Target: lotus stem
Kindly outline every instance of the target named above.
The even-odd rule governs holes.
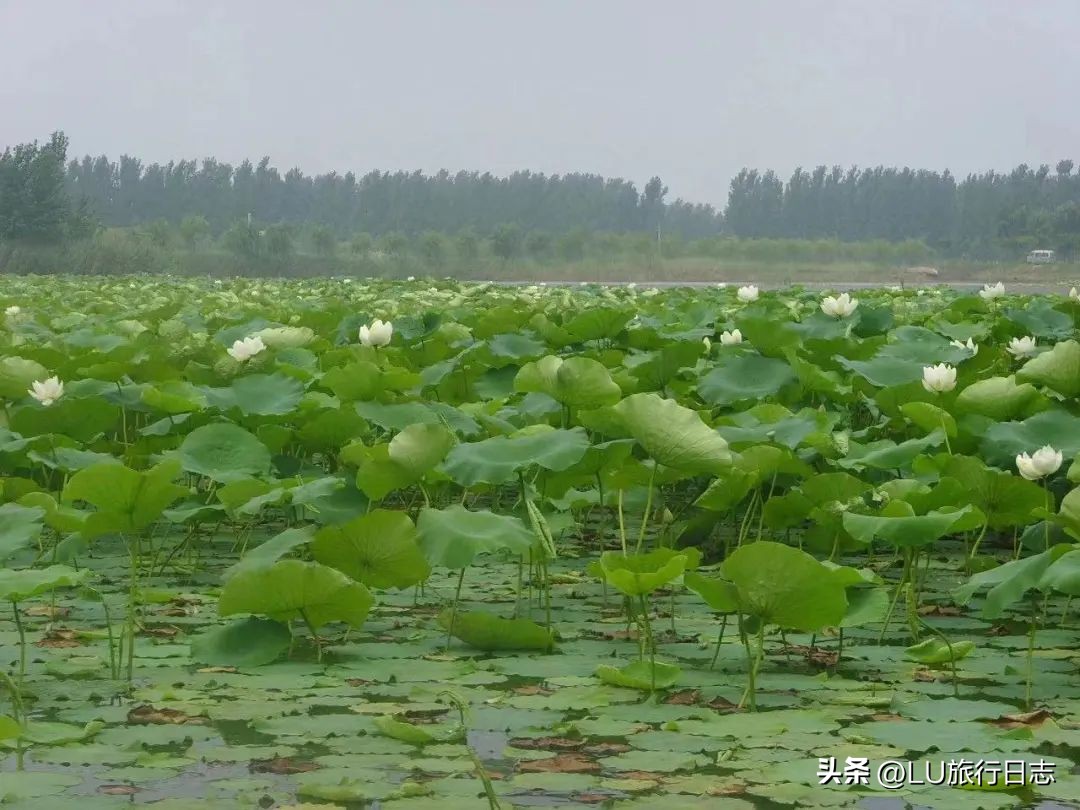
[[[650,475],[646,503],[644,512],[635,549],[635,554],[640,554],[648,524],[652,506],[655,476],[659,465],[654,461],[653,467]]]
[[[463,566],[460,570],[456,587],[454,600],[451,609],[451,613],[450,620],[448,624],[447,636],[445,647],[447,650],[451,644],[451,639],[455,624],[457,611],[461,593],[465,569]]]
[[[722,614],[721,626],[718,637],[714,654],[709,666],[710,671],[714,668],[719,656],[728,620],[728,614]]]

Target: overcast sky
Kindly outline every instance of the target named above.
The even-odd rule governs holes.
[[[958,173],[1080,157],[1080,3],[1075,0],[746,0],[341,0],[219,0],[0,0],[0,146],[67,131],[73,155],[130,153],[148,162],[211,156],[230,162],[269,155],[279,168],[299,167],[306,172],[388,169],[591,172],[643,181],[658,173],[676,196],[723,205],[730,177],[743,166],[774,168],[786,175],[799,164],[913,165]]]

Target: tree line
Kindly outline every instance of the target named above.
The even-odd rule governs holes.
[[[175,242],[190,249],[210,245],[244,256],[286,256],[301,248],[328,255],[347,243],[355,253],[403,254],[407,250],[421,256],[458,255],[465,261],[484,251],[504,260],[526,256],[575,260],[622,234],[620,245],[655,252],[663,239],[669,252],[695,240],[722,254],[792,252],[795,241],[813,242],[815,255],[826,245],[874,241],[874,255],[889,253],[880,244],[920,244],[937,256],[1014,259],[1036,246],[1080,257],[1080,174],[1069,159],[1034,169],[1024,164],[1007,173],[972,174],[959,181],[949,172],[879,167],[796,169],[786,181],[773,172],[744,169],[731,181],[725,210],[681,200],[667,201],[668,188],[655,176],[639,191],[632,182],[589,174],[548,175],[521,170],[503,178],[481,172],[383,172],[307,175],[295,168],[282,174],[267,158],[234,166],[211,159],[146,164],[125,154],[116,163],[103,156],[67,161],[68,138],[59,131],[47,142],[9,146],[0,156],[0,242],[54,244],[91,235],[98,226],[139,229],[162,246]],[[734,248],[723,239],[772,240],[762,250]],[[916,252],[909,246],[891,251],[899,256]]]
[[[812,172],[797,168],[786,182],[771,171],[743,170],[732,180],[724,216],[725,231],[739,237],[803,239],[829,237],[847,241],[915,239],[924,242],[939,254],[977,258],[1010,258],[1034,248],[1052,248],[1073,256],[1080,252],[1080,173],[1075,173],[1073,160],[1060,160],[1053,171],[1046,164],[1034,169],[1024,163],[1007,173],[989,172],[969,175],[958,182],[950,172],[877,167],[866,169],[817,166]]]

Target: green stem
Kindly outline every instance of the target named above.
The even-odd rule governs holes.
[[[901,592],[908,579],[909,575],[911,560],[911,555],[909,549],[904,549],[904,565],[899,582],[897,584],[895,591],[885,618],[883,626],[878,639],[878,645],[882,643],[890,622]]]
[[[455,624],[457,611],[461,593],[465,569],[463,566],[460,570],[455,592],[454,600],[451,609],[451,613],[450,620],[448,624],[447,636],[445,648],[449,648]]]
[[[653,498],[654,482],[657,469],[659,465],[654,461],[649,480],[646,504],[644,513],[635,550],[635,554],[640,554],[650,516]]]
[[[655,670],[655,646],[652,633],[651,624],[648,615],[648,606],[645,594],[641,594],[639,597],[642,620],[645,631],[645,642],[649,651],[650,663],[650,689],[653,694],[656,691],[655,680],[656,675]]]
[[[988,529],[988,522],[984,522],[982,526],[979,534],[974,542],[967,560],[966,570],[970,574],[972,569],[972,565],[978,551],[980,545]]]
[[[19,660],[18,685],[21,691],[24,682],[26,667],[26,649],[25,632],[17,602],[11,601],[15,625],[19,636]]]
[[[719,656],[725,632],[729,614],[724,613],[722,617],[721,627],[718,636],[715,653],[710,663],[709,669],[712,670],[714,668]]]

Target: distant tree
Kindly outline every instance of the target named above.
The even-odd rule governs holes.
[[[71,217],[71,208],[65,183],[65,168],[68,140],[62,132],[55,132],[47,144],[40,146],[35,142],[7,148],[0,157],[0,239],[41,243],[58,243],[63,239]]]
[[[525,240],[524,249],[527,254],[533,258],[542,260],[549,257],[553,247],[554,241],[551,235],[544,231],[532,231],[527,236]]]
[[[470,264],[474,263],[479,259],[480,253],[480,241],[477,235],[470,229],[465,229],[458,234],[455,240],[455,251],[460,262],[464,264]]]
[[[1069,159],[1063,159],[1056,164],[1056,171],[1059,176],[1065,178],[1069,177],[1074,167],[1074,162]]]
[[[512,259],[520,255],[523,244],[523,232],[519,225],[514,223],[500,225],[495,230],[491,238],[492,252],[495,256],[505,261]]]
[[[143,226],[142,231],[154,246],[161,249],[167,249],[173,242],[175,234],[172,226],[168,221],[162,218],[153,221]]]
[[[354,235],[350,241],[349,248],[350,252],[357,256],[364,257],[371,253],[374,248],[374,241],[370,233],[360,232]]]
[[[425,231],[419,238],[417,242],[417,251],[426,264],[434,268],[442,268],[445,264],[447,253],[446,237],[437,231]]]
[[[645,231],[655,234],[662,224],[664,212],[664,197],[668,193],[668,189],[658,176],[653,176],[645,186],[641,196],[640,205],[642,220],[642,226]]]
[[[259,239],[257,230],[246,220],[242,220],[235,223],[222,234],[221,241],[224,248],[238,257],[250,259],[258,256]]]
[[[590,235],[585,229],[578,228],[560,237],[558,241],[558,253],[567,261],[578,261],[584,258],[586,254]]]
[[[209,222],[204,216],[191,214],[184,217],[181,221],[179,227],[179,233],[182,240],[188,250],[194,251],[200,242],[208,237],[210,230]]]
[[[325,225],[318,225],[312,228],[310,236],[312,247],[315,253],[320,256],[327,257],[335,255],[337,247],[337,239],[331,228]]]
[[[263,238],[267,255],[280,261],[291,257],[295,250],[295,236],[293,227],[285,223],[280,223],[267,227],[264,232]]]
[[[377,240],[376,245],[377,250],[391,257],[398,258],[405,256],[408,251],[409,245],[409,240],[402,232],[392,231],[383,235]]]

